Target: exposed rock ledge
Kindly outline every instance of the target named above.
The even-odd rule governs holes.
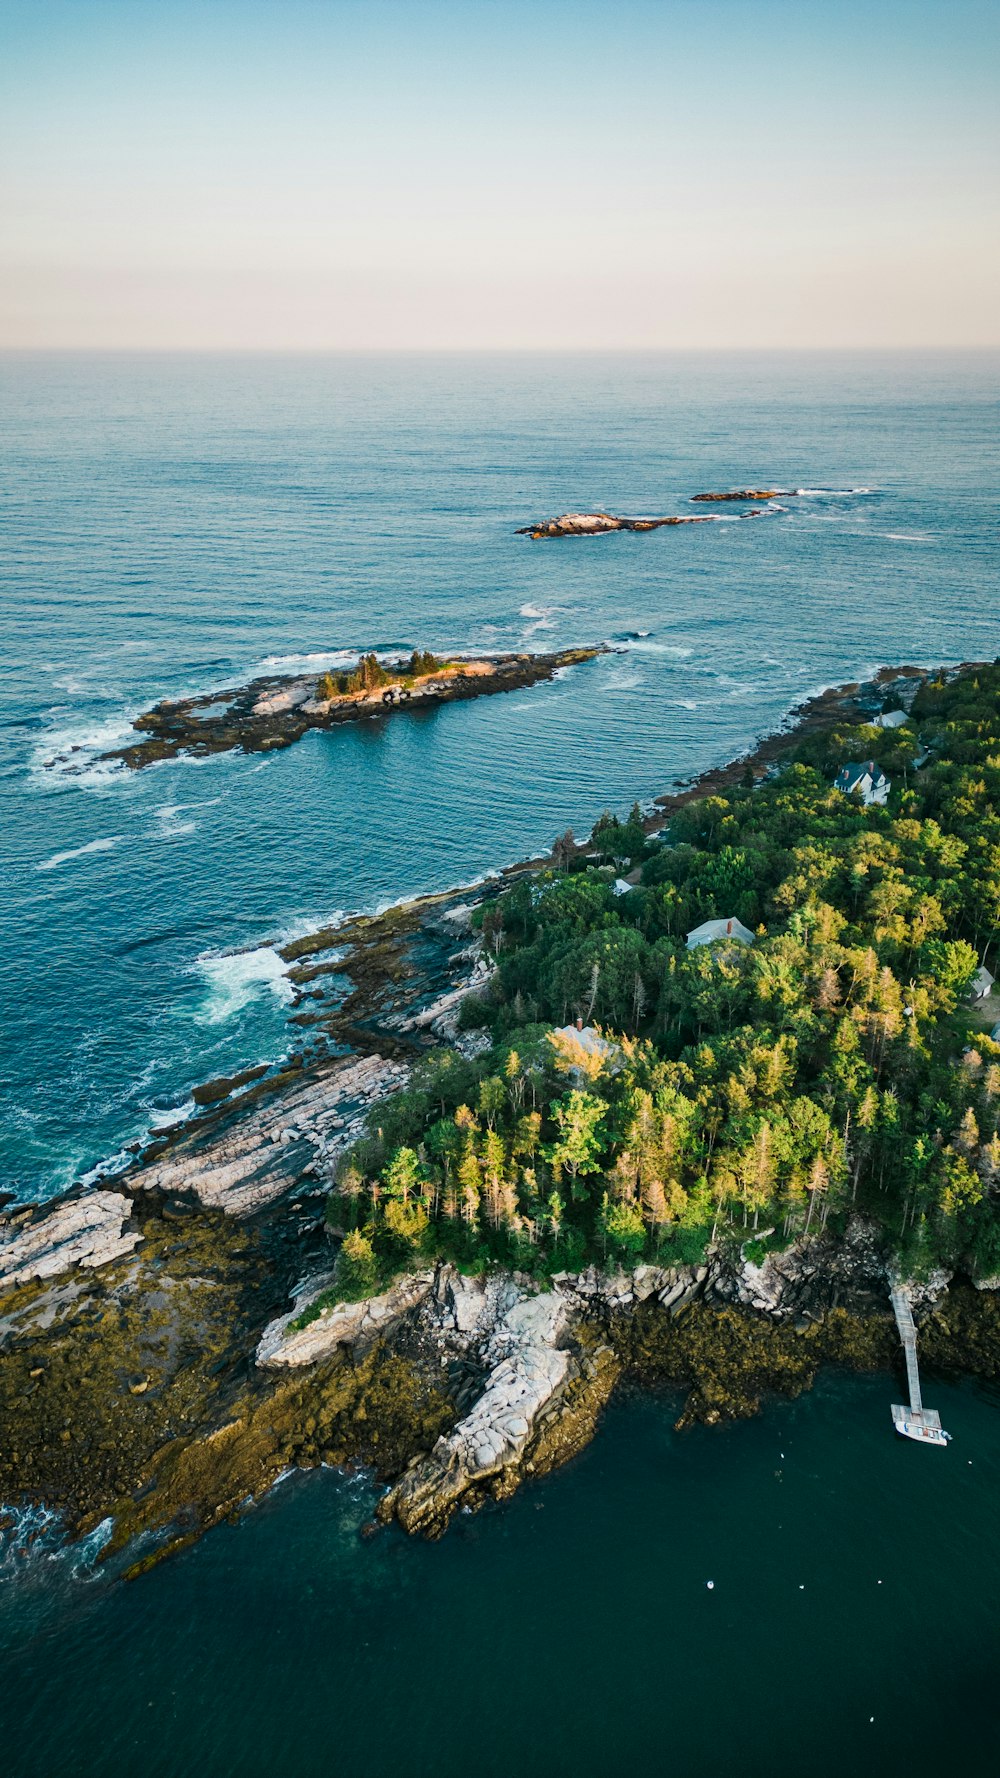
[[[841,1243],[819,1235],[767,1256],[759,1266],[745,1255],[718,1256],[698,1265],[640,1265],[631,1270],[557,1275],[546,1292],[519,1274],[492,1273],[470,1280],[449,1264],[411,1275],[371,1300],[325,1309],[312,1323],[293,1332],[290,1326],[329,1281],[317,1278],[301,1290],[292,1309],[268,1326],[257,1349],[257,1365],[271,1370],[313,1366],[340,1354],[358,1362],[380,1338],[444,1367],[460,1359],[468,1382],[460,1416],[429,1450],[416,1457],[379,1504],[380,1519],[396,1518],[410,1532],[439,1536],[456,1510],[509,1496],[526,1477],[543,1473],[585,1446],[620,1370],[619,1333],[642,1304],[672,1320],[697,1302],[704,1310],[750,1310],[789,1330],[819,1325],[833,1308],[888,1319],[886,1255],[872,1227],[857,1217]],[[943,1274],[927,1287],[925,1307],[929,1309],[948,1281]]]
[[[44,1501],[67,1512],[75,1535],[111,1514],[118,1551],[143,1532],[155,1540],[132,1574],[260,1495],[290,1467],[365,1462],[389,1485],[379,1512],[414,1532],[438,1536],[453,1514],[501,1498],[582,1450],[623,1366],[639,1382],[685,1391],[679,1426],[753,1414],[770,1391],[795,1396],[829,1361],[865,1370],[901,1365],[901,1349],[888,1301],[887,1254],[870,1225],[856,1219],[843,1242],[820,1236],[775,1253],[727,1248],[694,1265],[642,1264],[626,1270],[559,1275],[544,1288],[517,1272],[466,1278],[447,1263],[413,1273],[366,1302],[323,1309],[304,1328],[291,1325],[331,1282],[330,1249],[313,1217],[308,1235],[284,1212],[239,1229],[222,1213],[193,1207],[183,1214],[139,1190],[130,1225],[127,1198],[97,1191],[43,1215],[17,1212],[0,1223],[1,1274],[11,1281],[0,1315],[4,1350],[0,1376],[0,1496]],[[929,1279],[917,1312],[928,1363],[1000,1377],[1000,1291],[944,1286],[944,1274]],[[66,1213],[89,1222],[83,1242],[72,1240]],[[104,1235],[88,1221],[100,1209]],[[125,1253],[110,1273],[97,1268]]]
[[[303,1174],[314,1176],[319,1186],[331,1185],[336,1159],[361,1133],[367,1111],[374,1102],[404,1086],[410,1072],[405,1064],[373,1054],[318,1064],[296,1083],[226,1110],[219,1122],[180,1137],[163,1157],[153,1160],[130,1175],[130,1184],[145,1191],[191,1192],[208,1208],[218,1208],[238,1217],[251,1215],[302,1184]]]
[[[495,654],[452,660],[433,672],[410,678],[402,672],[403,663],[392,663],[401,676],[372,690],[318,697],[317,675],[261,678],[241,687],[231,687],[185,699],[162,702],[134,719],[139,740],[101,756],[135,769],[185,753],[199,757],[223,751],[257,752],[290,746],[312,729],[331,729],[342,723],[379,718],[529,687],[552,678],[557,672],[606,652],[603,647],[584,647],[543,654]],[[47,761],[49,766],[66,766],[65,755]]]
[[[381,1519],[397,1517],[408,1531],[438,1536],[461,1504],[479,1505],[487,1494],[500,1499],[513,1492],[524,1477],[553,1467],[587,1443],[620,1368],[608,1344],[585,1325],[586,1304],[557,1289],[540,1293],[526,1277],[499,1273],[469,1279],[448,1264],[401,1279],[390,1290],[366,1301],[329,1307],[305,1327],[292,1331],[292,1324],[319,1294],[325,1281],[317,1279],[299,1293],[292,1310],[267,1326],[256,1351],[257,1366],[273,1371],[318,1365],[340,1354],[358,1363],[377,1341],[391,1335],[397,1347],[417,1351],[446,1367],[458,1359],[462,1371],[477,1380],[466,1386],[466,1412],[430,1451],[416,1458],[379,1506]]]
[[[769,500],[778,496],[792,497],[796,490],[769,488],[771,489],[745,489],[721,492],[704,492],[691,497],[693,502],[717,503]]]
[[[72,1199],[65,1199],[43,1216],[31,1215],[0,1216],[0,1290],[65,1273],[76,1264],[90,1268],[106,1265],[128,1254],[142,1239],[141,1232],[126,1229],[134,1207],[128,1198],[116,1192],[96,1190]]]
[[[316,1281],[296,1297],[293,1309],[267,1326],[256,1349],[255,1360],[260,1368],[285,1369],[322,1362],[348,1347],[356,1358],[363,1355],[383,1335],[406,1314],[421,1304],[430,1293],[435,1276],[432,1268],[403,1278],[383,1294],[354,1303],[342,1302],[324,1310],[303,1328],[293,1329],[291,1325],[332,1283],[332,1275]]]
[[[499,1500],[513,1493],[523,1479],[554,1467],[586,1445],[621,1368],[609,1345],[589,1339],[573,1303],[556,1290],[528,1296],[514,1279],[467,1281],[447,1268],[435,1294],[442,1334],[474,1339],[484,1322],[493,1326],[478,1353],[485,1380],[468,1413],[423,1456],[416,1458],[379,1504],[378,1516],[384,1523],[396,1517],[408,1532],[438,1537],[459,1507],[475,1508],[488,1496]]]

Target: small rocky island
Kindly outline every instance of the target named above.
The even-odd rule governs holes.
[[[582,663],[605,651],[601,646],[541,654],[498,654],[443,660],[417,649],[409,657],[384,664],[374,653],[363,654],[354,668],[334,673],[257,678],[245,686],[159,704],[134,720],[142,739],[102,756],[135,769],[182,754],[200,755],[233,750],[257,752],[290,746],[311,729],[329,729],[339,724],[529,687],[552,677],[559,669]]]
[[[570,512],[548,521],[543,521],[519,529],[517,534],[539,539],[601,535],[613,532],[647,532],[667,527],[719,522],[716,515],[675,515],[648,517],[632,517],[612,515],[602,511],[588,513]],[[692,496],[692,500],[739,500],[747,498],[770,498],[765,493],[758,496],[740,495],[705,495]],[[738,515],[744,518],[761,516],[763,509],[753,509]]]
[[[553,519],[539,522],[520,528],[516,534],[538,539],[602,535],[614,532],[646,532],[673,526],[719,522],[717,515],[620,516],[598,510],[590,512],[567,512]],[[702,492],[690,497],[692,503],[739,504],[762,502],[795,497],[802,490],[775,488],[744,489]],[[766,508],[751,504],[748,509],[737,514],[737,518],[754,518],[762,515]]]
[[[691,497],[693,502],[719,503],[770,500],[777,497],[791,497],[798,491],[789,489],[772,488],[768,489],[747,489],[719,492],[702,492]]]

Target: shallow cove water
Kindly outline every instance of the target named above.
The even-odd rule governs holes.
[[[889,1379],[825,1376],[813,1393],[734,1427],[672,1432],[677,1399],[649,1396],[615,1401],[594,1443],[573,1465],[498,1509],[458,1521],[441,1544],[425,1545],[394,1531],[359,1539],[375,1493],[366,1480],[320,1471],[290,1479],[260,1508],[133,1585],[70,1576],[66,1557],[20,1577],[17,1643],[3,1648],[3,1737],[7,1778],[73,1771],[91,1778],[268,1777],[349,1772],[443,1778],[575,1778],[576,1774],[789,1775],[829,1778],[995,1771],[1000,1421],[996,1399],[972,1385],[928,1387],[955,1439],[947,1452],[910,1448],[891,1435]]]
[[[893,663],[995,656],[997,358],[685,355],[677,358],[11,359],[0,361],[0,436],[8,472],[4,500],[0,937],[5,1055],[0,1091],[1,1186],[26,1199],[53,1195],[157,1120],[183,1113],[193,1083],[289,1048],[289,990],[274,941],[332,916],[461,882],[550,844],[553,836],[731,756],[811,691]],[[129,1588],[88,1576],[79,1555],[10,1555],[0,1593],[0,1734],[5,1770],[21,1775],[326,1772],[626,1773],[640,1765],[687,1774],[991,1771],[997,1653],[995,1504],[1000,1438],[995,1398],[970,1386],[927,1388],[956,1441],[947,1452],[910,1450],[891,1437],[892,1380],[826,1377],[813,1395],[738,1427],[673,1435],[674,1402],[616,1402],[594,1445],[572,1469],[425,1547],[393,1534],[360,1541],[372,1488],[327,1472],[289,1480],[260,1508]],[[133,776],[98,761],[148,703],[368,647],[553,648],[609,638],[622,650],[531,691],[310,737],[281,756],[170,762]],[[810,490],[764,517],[626,536],[532,544],[515,527],[572,508],[683,513],[695,491],[758,484]]]

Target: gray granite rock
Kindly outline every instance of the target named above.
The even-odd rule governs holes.
[[[32,1280],[54,1277],[78,1265],[90,1268],[109,1264],[131,1252],[142,1240],[140,1231],[128,1227],[133,1207],[130,1198],[112,1191],[94,1190],[63,1201],[45,1214],[0,1216],[0,1290]]]

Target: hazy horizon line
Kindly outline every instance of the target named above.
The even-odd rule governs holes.
[[[935,342],[901,345],[878,343],[842,345],[799,345],[783,346],[747,344],[717,345],[606,345],[578,346],[534,345],[428,346],[418,345],[258,346],[194,345],[93,345],[71,344],[28,346],[0,344],[0,357],[85,356],[89,357],[190,356],[268,357],[398,356],[447,357],[507,356],[618,357],[759,355],[764,356],[851,356],[875,354],[900,357],[932,354],[955,357],[1000,354],[1000,339],[961,345]]]

